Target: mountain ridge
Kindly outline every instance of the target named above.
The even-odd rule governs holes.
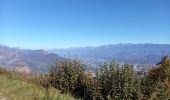
[[[85,62],[87,61],[96,62],[100,63],[106,62],[113,60],[117,60],[123,62],[123,63],[138,64],[146,64],[144,63],[150,64],[154,64],[158,62],[161,58],[161,57],[166,55],[170,56],[170,44],[162,44],[144,43],[135,44],[131,43],[121,43],[117,44],[113,44],[103,45],[96,47],[83,47],[73,48],[61,49],[57,49],[49,50],[49,52],[55,53],[59,55],[64,57],[68,57],[72,58],[73,57],[77,57],[85,61]],[[96,63],[92,63],[90,64],[94,64]],[[97,61],[98,59],[99,61]]]
[[[4,45],[0,45],[0,66],[2,66],[8,69],[13,69],[11,70],[24,67],[25,67],[29,68],[31,71],[36,72],[47,72],[48,68],[48,65],[55,62],[58,59],[65,59],[62,57],[58,56],[58,55],[53,53],[49,53],[49,52],[42,49],[36,50],[26,49],[12,48]]]

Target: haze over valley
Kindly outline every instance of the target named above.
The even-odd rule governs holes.
[[[82,47],[62,49],[53,49],[48,51],[54,53],[55,53],[63,57],[74,58],[78,57],[79,58],[88,64],[92,66],[90,67],[98,66],[103,63],[106,62],[110,62],[111,60],[115,60],[119,61],[123,63],[136,64],[155,64],[160,60],[162,56],[169,56],[170,54],[170,45],[168,44],[147,44],[128,44],[124,43],[126,44],[116,44],[104,45],[96,47]]]

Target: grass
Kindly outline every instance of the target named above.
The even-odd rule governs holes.
[[[60,91],[57,90],[53,88],[50,88],[46,89],[40,86],[37,86],[37,85],[26,82],[19,79],[16,79],[18,78],[10,75],[12,74],[2,74],[4,75],[0,75],[0,93],[2,93],[6,98],[7,96],[8,100],[74,100],[73,97],[72,97],[68,94],[61,94]]]

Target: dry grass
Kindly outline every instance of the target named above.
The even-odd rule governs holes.
[[[73,99],[70,95],[66,94],[61,94],[60,91],[57,90],[53,88],[44,88],[41,86],[34,84],[33,84],[29,82],[29,83],[20,79],[21,78],[17,78],[14,74],[8,73],[9,74],[4,74],[2,75],[1,73],[0,78],[0,92],[6,97],[10,100],[73,100]]]

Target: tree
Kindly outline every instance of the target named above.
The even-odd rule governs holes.
[[[74,60],[58,60],[55,64],[50,66],[49,71],[49,81],[52,86],[63,91],[63,92],[67,92],[72,93],[76,87],[75,87],[77,83],[77,80],[80,74],[81,72],[82,74],[82,66],[78,60],[76,59]]]
[[[66,92],[70,93],[76,97],[79,98],[83,98],[85,100],[92,100],[95,96],[96,92],[94,91],[96,90],[95,87],[94,81],[92,76],[91,73],[87,72],[89,73],[84,72],[82,68],[83,65],[76,59],[72,60],[60,60],[55,63],[55,64],[50,66],[49,71],[49,83],[54,87],[62,91],[62,92]]]
[[[122,86],[122,99],[131,100],[137,100],[142,98],[142,94],[140,88],[140,80],[133,68],[133,66],[128,64],[125,64],[122,69],[122,76],[121,74],[122,80],[121,82]]]
[[[119,63],[115,61],[113,61],[109,64],[103,64],[100,69],[96,76],[97,76],[97,81],[99,85],[99,89],[102,97],[101,99],[107,100],[108,99],[120,100],[124,99],[129,100],[136,100],[142,98],[142,94],[140,90],[140,80],[135,72],[133,68],[133,66],[127,64],[123,65],[119,65]]]

